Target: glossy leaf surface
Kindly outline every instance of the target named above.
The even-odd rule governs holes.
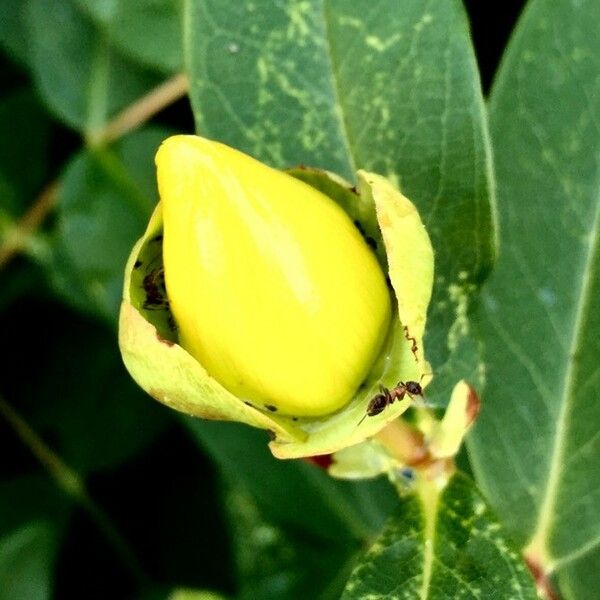
[[[514,36],[493,89],[490,114],[497,168],[502,255],[484,295],[481,325],[487,344],[488,382],[481,415],[472,438],[471,454],[480,483],[520,543],[529,546],[528,553],[548,570],[556,570],[567,598],[586,598],[577,582],[582,571],[594,572],[600,555],[600,523],[597,510],[600,499],[600,438],[598,434],[600,386],[598,359],[600,352],[600,198],[599,194],[600,116],[600,41],[597,25],[600,20],[600,6],[596,1],[533,0],[526,10]]]
[[[428,2],[409,0],[399,5],[391,0],[374,4],[366,1],[321,0],[265,3],[225,3],[214,0],[187,0],[184,6],[186,63],[191,84],[191,98],[199,133],[225,142],[277,167],[288,167],[300,163],[330,170],[351,180],[359,167],[390,177],[420,210],[436,251],[436,276],[428,335],[435,369],[447,360],[459,337],[468,334],[467,310],[473,282],[479,282],[490,267],[494,253],[490,196],[488,143],[478,76],[463,8],[458,1]]]

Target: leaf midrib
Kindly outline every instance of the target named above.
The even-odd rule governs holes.
[[[600,197],[598,195],[588,248],[589,248],[584,264],[578,304],[575,313],[572,342],[569,351],[560,403],[560,407],[554,439],[555,440],[549,465],[548,475],[537,523],[531,539],[527,546],[529,551],[538,553],[543,561],[548,563],[548,567],[554,566],[561,557],[553,557],[549,551],[547,544],[553,522],[564,460],[566,436],[571,409],[577,386],[576,378],[578,366],[577,359],[577,349],[585,332],[585,328],[592,298],[592,287],[593,279],[591,275],[594,264],[599,260],[600,244]]]
[[[424,537],[422,583],[419,596],[420,600],[427,600],[429,597],[429,591],[433,570],[434,555],[435,553],[434,545],[436,533],[436,524],[441,492],[436,486],[435,482],[424,480],[420,482],[419,491],[423,509],[423,515],[425,522]]]
[[[327,6],[327,0],[321,0],[321,13],[323,21],[324,40],[330,74],[331,86],[334,96],[335,111],[340,125],[340,135],[345,147],[350,170],[354,179],[358,170],[350,139],[345,110],[341,102],[340,86],[336,72],[332,49],[329,20]]]

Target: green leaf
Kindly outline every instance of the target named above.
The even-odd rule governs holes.
[[[53,572],[59,537],[65,529],[71,506],[70,500],[58,489],[52,480],[45,475],[28,475],[0,481],[0,600],[38,600],[51,598]]]
[[[565,599],[582,599],[587,600],[590,596],[590,591],[596,589],[598,585],[598,574],[600,571],[600,552],[594,552],[582,553],[577,557],[573,557],[568,564],[561,568],[556,578],[559,582],[561,591]]]
[[[487,343],[488,381],[481,414],[470,443],[472,462],[480,484],[521,545],[528,545],[528,554],[548,571],[568,572],[570,563],[589,557],[589,567],[598,582],[597,567],[600,554],[600,522],[597,508],[600,501],[600,437],[597,430],[600,418],[598,360],[600,353],[600,165],[599,104],[600,40],[596,27],[600,19],[600,4],[593,0],[533,0],[522,17],[497,77],[491,98],[490,115],[496,159],[503,253],[484,296],[481,327]],[[587,598],[585,593],[565,597]]]
[[[500,526],[472,482],[465,475],[455,474],[439,496],[434,483],[426,483],[419,494],[411,493],[401,499],[400,506],[372,547],[361,560],[349,579],[342,600],[349,600],[370,597],[396,599],[404,598],[439,599],[466,597],[471,598],[503,598],[536,600],[537,596],[534,584],[518,554],[504,536]]]
[[[449,334],[468,334],[467,310],[473,283],[481,281],[490,267],[494,253],[493,226],[490,205],[489,154],[483,105],[477,70],[463,8],[457,0],[436,1],[406,0],[400,5],[393,0],[383,2],[331,0],[298,0],[282,3],[226,3],[215,0],[186,0],[184,7],[186,61],[191,85],[190,95],[199,133],[225,142],[277,167],[287,167],[300,163],[327,169],[351,180],[359,167],[397,180],[403,193],[418,206],[436,250],[436,275],[427,342],[435,370],[445,362],[452,350]]]
[[[27,29],[26,31],[24,16],[24,8],[27,0],[12,0],[7,2],[0,2],[0,44],[7,52],[7,53],[19,63],[26,65],[29,58]]]
[[[182,65],[181,38],[181,27],[178,0],[118,0],[75,0],[78,6],[92,18],[95,24],[105,32],[111,42],[124,54],[142,63],[169,73],[180,69]]]
[[[184,422],[198,442],[209,451],[227,479],[236,485],[243,486],[251,495],[261,511],[270,521],[290,528],[304,530],[315,536],[338,540],[342,535],[345,539],[362,540],[374,534],[393,505],[395,496],[385,481],[351,483],[332,479],[322,470],[302,460],[278,460],[273,457],[267,448],[267,437],[264,432],[236,423],[205,421],[186,418]]]
[[[52,574],[57,545],[56,533],[48,523],[40,521],[31,523],[0,538],[0,600],[49,600],[52,596]]]
[[[29,521],[37,521],[52,522],[56,530],[62,529],[66,525],[66,521],[70,511],[70,501],[48,476],[44,475],[26,475],[7,480],[0,481],[0,538],[9,532],[24,527]],[[42,497],[44,502],[39,502]]]
[[[165,430],[170,415],[148,399],[128,376],[117,352],[114,335],[100,327],[80,321],[77,328],[67,329],[55,338],[51,346],[38,349],[39,366],[30,369],[35,378],[34,384],[25,388],[33,404],[30,419],[34,428],[53,440],[53,447],[69,466],[83,475],[118,465],[145,449]]]
[[[81,310],[115,322],[120,304],[124,267],[131,247],[143,231],[157,196],[153,157],[158,145],[169,133],[163,129],[147,128],[126,137],[112,148],[80,152],[68,165],[62,179],[58,208],[58,222],[54,248],[53,281],[66,300]]]
[[[32,262],[14,262],[3,269],[2,282],[0,288],[0,312],[4,312],[9,307],[20,299],[30,294],[36,294],[40,297],[51,295],[43,282],[45,274],[39,266]],[[0,240],[2,232],[0,225]]]
[[[184,422],[200,445],[207,450],[219,466],[229,489],[225,502],[231,516],[232,530],[241,598],[250,599],[281,597],[302,600],[307,597],[331,600],[338,599],[356,554],[381,528],[398,501],[393,489],[385,479],[357,482],[338,481],[329,477],[325,471],[303,460],[276,460],[268,451],[265,433],[239,424],[184,419]]]
[[[20,90],[2,98],[0,102],[0,138],[3,142],[0,148],[0,180],[6,183],[0,187],[0,214],[5,213],[13,217],[19,217],[26,206],[32,203],[36,195],[40,193],[47,169],[46,163],[49,139],[49,121],[31,92],[27,90]]]
[[[284,598],[288,600],[312,598],[322,600],[329,598],[337,600],[343,590],[344,583],[348,576],[358,548],[355,544],[348,544],[345,539],[326,539],[280,526],[269,520],[269,515],[261,512],[250,494],[237,485],[227,493],[226,504],[230,517],[238,584],[237,600],[270,600],[274,598]]]
[[[108,46],[105,35],[84,19],[71,0],[63,0],[49,10],[45,0],[28,0],[26,17],[31,41],[30,62],[34,81],[42,97],[56,116],[71,126],[89,135],[98,130],[112,116],[158,83],[157,77],[126,60]]]

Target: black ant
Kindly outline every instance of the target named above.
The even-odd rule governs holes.
[[[375,416],[381,413],[387,406],[392,404],[397,400],[402,400],[406,394],[413,400],[413,396],[423,396],[423,392],[421,384],[415,381],[410,381],[404,382],[400,381],[396,386],[390,390],[382,385],[379,386],[379,393],[372,398],[367,407],[366,413],[358,424],[359,426],[367,416]]]

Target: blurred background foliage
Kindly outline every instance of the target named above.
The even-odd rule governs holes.
[[[174,3],[152,0],[129,4],[88,0],[0,0],[0,328],[3,344],[0,393],[0,561],[0,581],[11,582],[0,590],[0,600],[59,598],[167,598],[176,591],[182,599],[193,590],[209,590],[242,598],[316,598],[338,598],[358,553],[368,545],[396,503],[395,493],[385,481],[352,483],[331,480],[315,465],[303,461],[277,462],[269,454],[264,433],[236,425],[191,421],[165,409],[140,392],[123,368],[116,343],[116,319],[121,291],[122,269],[132,242],[141,234],[156,197],[153,156],[160,141],[172,132],[193,132],[194,122],[183,78],[179,19]],[[467,4],[484,87],[488,89],[499,58],[523,2],[486,6],[472,0]]]

